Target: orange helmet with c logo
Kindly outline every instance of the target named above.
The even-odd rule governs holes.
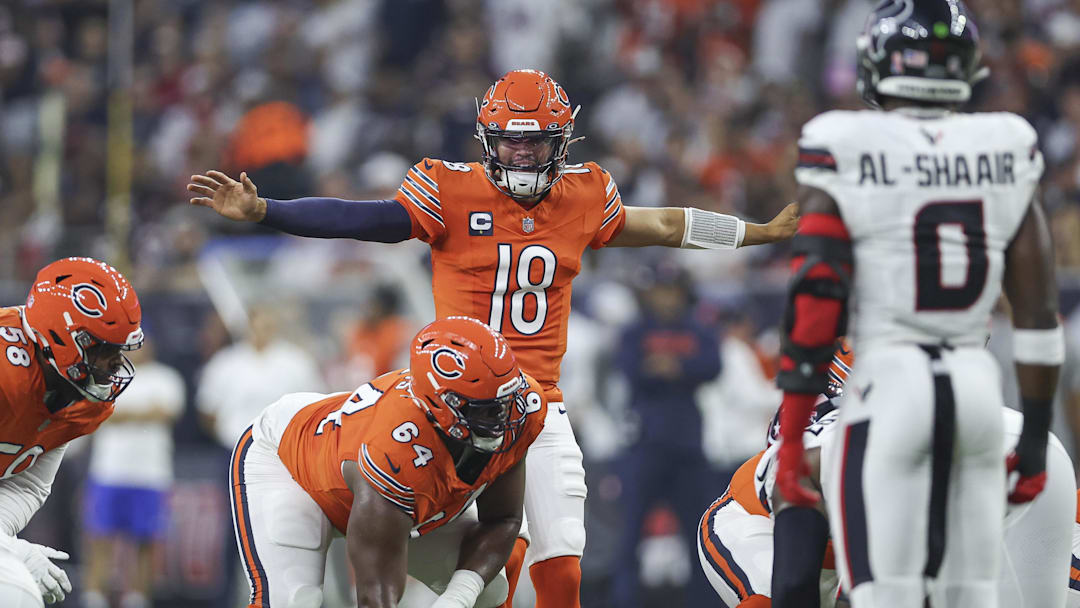
[[[23,313],[24,324],[28,335],[40,349],[48,363],[85,398],[94,401],[112,401],[127,387],[134,375],[134,367],[122,353],[142,347],[141,307],[132,286],[116,269],[96,259],[73,257],[53,262],[40,270],[30,291]]]
[[[505,451],[513,445],[524,416],[513,416],[512,407],[523,397],[528,385],[505,338],[477,319],[457,316],[436,320],[420,330],[414,339],[410,355],[411,387],[412,394],[440,430],[453,439],[472,444],[475,448],[491,452]],[[522,403],[521,414],[526,410]]]

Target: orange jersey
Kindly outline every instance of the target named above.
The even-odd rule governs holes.
[[[514,418],[525,417],[513,448],[503,453],[495,454],[471,484],[459,478],[453,458],[422,409],[416,404],[408,390],[409,370],[399,370],[381,376],[350,394],[337,394],[313,403],[298,411],[289,422],[280,442],[278,454],[291,475],[319,505],[336,528],[345,533],[353,498],[342,475],[342,462],[355,460],[364,478],[381,495],[413,518],[415,534],[423,534],[450,521],[464,510],[494,480],[520,462],[543,426],[547,406],[546,399],[532,400],[540,406],[529,411],[515,407],[510,414]],[[537,386],[534,380],[527,378],[531,386]]]
[[[412,217],[412,236],[430,244],[432,252],[432,284],[437,317],[463,315],[484,321],[508,340],[522,369],[537,378],[550,401],[563,400],[557,384],[566,343],[572,281],[581,269],[581,257],[586,247],[603,248],[624,227],[625,214],[614,178],[593,162],[567,166],[563,177],[540,203],[528,211],[490,184],[480,163],[455,163],[425,158],[410,169],[396,197]]]
[[[46,387],[43,367],[34,356],[34,345],[24,331],[20,307],[0,308],[0,347],[4,352],[0,364],[0,478],[7,478],[23,471],[34,463],[40,454],[59,447],[76,438],[93,432],[114,410],[112,402],[97,403],[84,400],[73,402],[53,412],[47,406],[45,400]]]
[[[736,470],[721,501],[732,498],[749,513],[753,515],[769,516],[768,501],[764,495],[755,488],[755,472],[761,459],[765,452],[763,450],[747,461]]]

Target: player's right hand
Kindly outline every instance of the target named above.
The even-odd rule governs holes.
[[[804,448],[801,440],[790,441],[783,439],[778,451],[778,461],[775,485],[779,490],[784,499],[793,505],[809,507],[816,505],[821,498],[820,494],[803,484],[802,480],[809,478],[809,468],[804,458]]]
[[[230,220],[256,222],[260,221],[266,216],[266,201],[258,196],[257,188],[243,171],[238,182],[221,172],[212,170],[204,174],[191,176],[191,180],[186,189],[198,196],[190,199],[190,204],[209,207]]]
[[[40,592],[45,603],[51,604],[63,601],[67,593],[71,592],[72,586],[65,571],[50,560],[66,560],[70,557],[67,553],[49,547],[28,542],[22,539],[14,538],[6,545],[25,565],[38,586]]]
[[[1047,473],[1044,466],[1042,471],[1029,470],[1025,472],[1021,466],[1021,459],[1018,453],[1014,451],[1006,458],[1008,501],[1013,504],[1020,504],[1032,501],[1041,493],[1045,486],[1047,479]]]

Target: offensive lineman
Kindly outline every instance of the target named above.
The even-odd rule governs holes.
[[[579,273],[584,248],[662,246],[701,249],[727,249],[788,239],[795,228],[795,205],[789,205],[767,225],[750,224],[731,216],[690,208],[644,208],[624,206],[613,176],[594,163],[566,164],[576,115],[564,90],[549,75],[533,70],[514,70],[495,81],[478,104],[477,137],[483,147],[482,163],[460,163],[425,158],[410,169],[393,201],[360,201],[314,198],[280,201],[258,197],[255,185],[242,173],[238,182],[217,171],[192,177],[188,189],[197,196],[190,201],[234,220],[253,221],[299,236],[397,242],[417,237],[431,245],[436,316],[462,315],[480,319],[505,335],[525,370],[538,380],[552,406],[541,438],[530,451],[525,506],[532,536],[528,559],[539,608],[579,608],[580,560],[585,544],[584,509],[586,490],[582,459],[557,384],[566,341],[572,279]],[[512,591],[526,548],[519,542],[508,565]]]
[[[521,528],[525,481],[525,452],[543,427],[547,404],[536,382],[522,372],[506,340],[481,322],[466,317],[450,317],[432,322],[419,331],[412,344],[409,369],[389,372],[349,393],[327,395],[300,393],[287,395],[265,409],[243,434],[234,451],[232,469],[234,522],[238,549],[251,585],[249,608],[320,608],[323,576],[332,530],[343,534],[355,577],[358,606],[377,608],[493,608],[507,600],[508,583],[501,573]]]
[[[65,572],[49,560],[68,559],[65,552],[28,542],[16,537],[48,497],[68,442],[93,431],[113,413],[113,402],[134,378],[134,368],[122,353],[142,347],[141,311],[137,297],[127,280],[111,266],[90,258],[65,258],[43,267],[36,277],[25,306],[0,308],[0,429],[0,604],[7,606],[32,606],[34,600],[25,597],[25,573],[18,574],[9,570],[17,560],[26,567],[38,590],[37,604],[61,602],[72,587]]]
[[[842,413],[843,450],[823,468],[838,490],[827,500],[841,580],[855,608],[990,607],[998,606],[997,580],[1005,506],[999,497],[1006,486],[999,372],[984,345],[991,308],[1004,288],[1013,307],[1014,349],[1025,417],[1019,441],[1008,459],[1010,502],[1030,502],[1045,485],[1050,404],[1065,349],[1057,317],[1057,293],[1048,225],[1034,193],[1043,168],[1034,130],[1023,119],[1008,113],[966,114],[956,113],[980,75],[977,29],[961,0],[888,0],[876,6],[859,41],[858,86],[867,103],[881,111],[827,112],[804,125],[796,172],[802,216],[796,241],[779,384],[784,393],[776,486],[795,505],[813,506],[819,495],[805,483],[802,434],[817,394],[821,391],[834,337],[844,331],[849,292],[856,317],[853,343],[860,354]]]

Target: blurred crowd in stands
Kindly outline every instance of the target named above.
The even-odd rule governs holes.
[[[613,174],[628,205],[690,204],[765,222],[794,197],[795,142],[803,122],[824,109],[861,107],[854,90],[854,40],[870,7],[868,0],[196,0],[13,0],[0,5],[0,305],[17,304],[38,267],[62,255],[88,254],[121,264],[141,295],[160,359],[181,372],[188,394],[174,432],[178,453],[173,508],[214,510],[213,475],[234,428],[238,370],[278,378],[312,379],[304,390],[345,390],[402,362],[402,343],[432,314],[426,248],[418,243],[391,245],[294,239],[189,207],[184,187],[190,175],[217,167],[233,175],[246,170],[265,197],[314,195],[373,200],[392,196],[409,166],[424,156],[460,161],[479,160],[474,103],[496,77],[510,68],[533,67],[548,71],[580,106],[570,161],[596,160]],[[584,561],[587,606],[607,606],[610,591],[631,597],[636,579],[611,580],[613,567],[635,554],[619,521],[651,537],[640,546],[643,585],[678,589],[697,567],[683,545],[650,541],[678,535],[684,500],[705,501],[722,493],[724,475],[756,451],[778,397],[770,382],[788,250],[780,245],[731,252],[589,251],[577,287],[563,386],[587,460],[590,488],[590,544]],[[1042,195],[1054,228],[1066,315],[1080,299],[1080,6],[1077,0],[971,0],[991,77],[975,89],[974,109],[1016,111],[1036,126],[1047,163]],[[662,473],[625,456],[641,445],[666,441],[694,449],[668,458],[712,478],[703,484],[713,496],[669,496],[667,510],[654,509]],[[184,599],[178,605],[227,605],[225,585],[188,554],[161,558],[159,572],[182,572],[188,584],[156,589],[159,597]],[[658,280],[683,291],[690,342],[655,341],[644,335],[660,321],[648,314]],[[110,4],[133,7],[132,90],[110,89]],[[124,148],[123,120],[130,120],[130,229],[119,240],[110,229],[110,168]],[[641,384],[642,368],[674,384],[686,373],[697,397],[669,407]],[[719,350],[719,364],[683,369],[681,350],[700,343]],[[675,407],[685,407],[663,437],[640,433]],[[206,534],[213,526],[180,520],[168,534]],[[1066,403],[1080,393],[1075,372],[1064,390]],[[232,566],[231,537],[225,534],[223,563]],[[1076,318],[1070,320],[1073,345],[1080,341]]]

